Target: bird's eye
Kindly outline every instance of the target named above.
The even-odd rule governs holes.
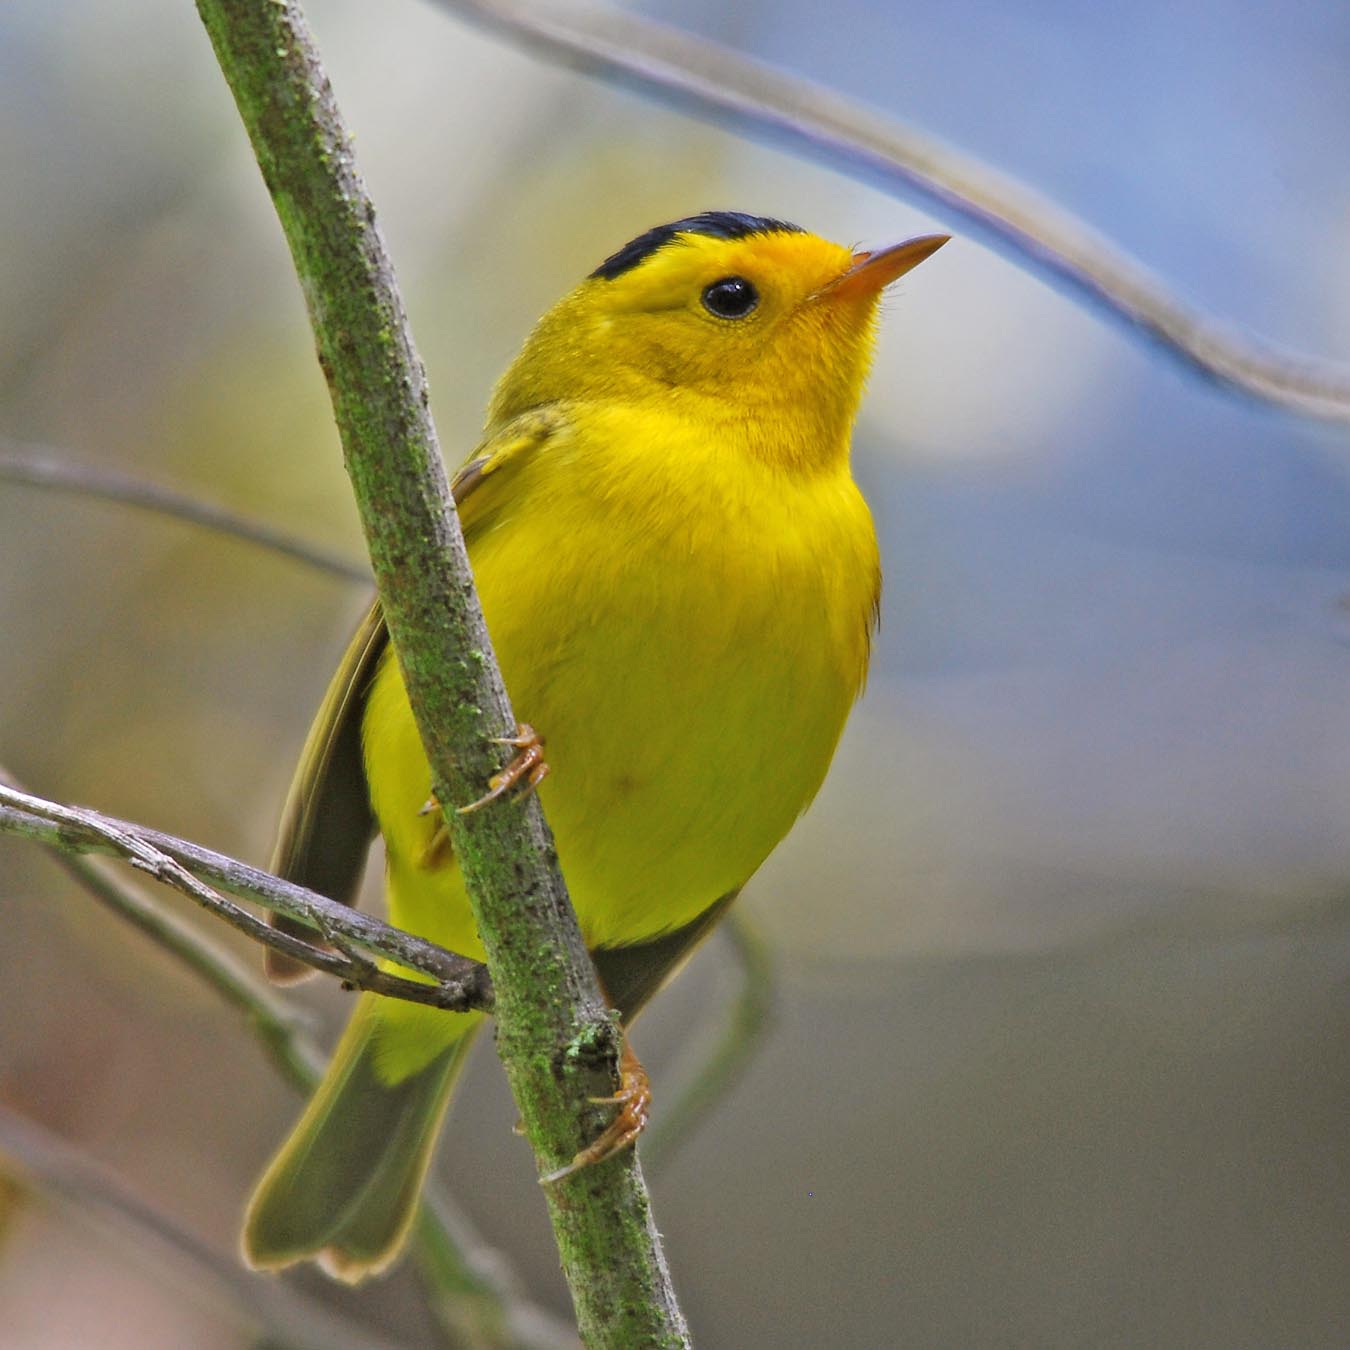
[[[709,284],[702,292],[702,304],[708,312],[719,318],[736,319],[743,318],[755,309],[759,300],[759,293],[750,281],[741,276],[728,276]]]

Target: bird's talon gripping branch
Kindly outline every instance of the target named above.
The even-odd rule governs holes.
[[[544,742],[530,725],[521,722],[514,737],[493,738],[493,743],[511,746],[518,752],[504,768],[489,779],[489,791],[481,798],[457,809],[461,815],[470,813],[501,797],[524,781],[523,793],[532,792],[550,771],[543,755]]]
[[[611,1123],[591,1144],[577,1153],[570,1163],[540,1178],[540,1184],[551,1185],[596,1163],[604,1161],[633,1145],[648,1123],[652,1096],[648,1075],[625,1038],[619,1067],[620,1089],[614,1096],[589,1098],[594,1104],[617,1104],[620,1109]]]

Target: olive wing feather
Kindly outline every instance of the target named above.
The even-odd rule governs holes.
[[[378,599],[366,611],[344,654],[309,733],[285,805],[270,867],[277,875],[343,903],[355,904],[367,852],[377,829],[366,785],[361,739],[366,694],[389,638]],[[275,982],[291,983],[313,973],[312,968],[271,947],[266,952],[266,972]],[[311,928],[275,913],[269,919],[279,929],[306,940],[316,940]]]

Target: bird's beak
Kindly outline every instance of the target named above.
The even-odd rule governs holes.
[[[945,234],[922,235],[876,251],[866,251],[855,254],[849,267],[817,292],[816,297],[857,298],[876,295],[885,287],[927,259],[951,238]]]

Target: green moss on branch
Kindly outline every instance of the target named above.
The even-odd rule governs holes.
[[[427,387],[373,209],[355,164],[352,146],[299,5],[288,0],[198,0],[198,8],[232,91],[290,246],[317,342],[386,617],[430,764],[438,801],[472,801],[501,761],[491,738],[514,733],[515,724],[476,599],[428,405]],[[556,1169],[586,1141],[597,1123],[587,1098],[611,1091],[619,1037],[600,996],[556,862],[552,841],[536,800],[446,819],[467,884],[495,986],[499,1049],[541,1171]],[[681,1345],[687,1341],[636,1160],[631,1153],[545,1190],[583,1338],[595,1346]],[[597,1055],[569,1058],[559,1052],[580,1036],[594,1040]]]

